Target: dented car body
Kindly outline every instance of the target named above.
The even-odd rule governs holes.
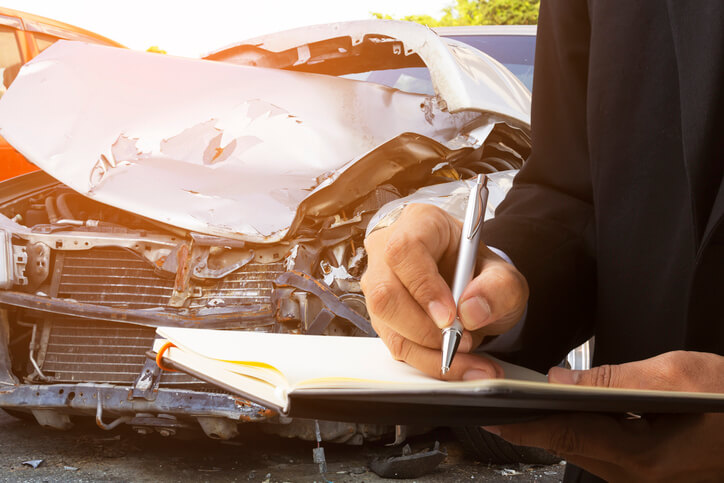
[[[313,438],[309,427],[183,374],[162,372],[148,356],[158,325],[373,337],[359,283],[366,261],[363,245],[364,234],[412,201],[433,202],[454,209],[464,207],[465,177],[518,168],[529,152],[529,91],[499,63],[482,53],[415,24],[384,21],[365,21],[315,27],[254,39],[199,61],[60,41],[24,67],[0,103],[0,134],[42,170],[0,184],[0,408],[31,413],[43,426],[69,428],[72,416],[93,415],[102,429],[128,423],[141,432],[158,431],[165,435],[197,427],[213,438],[233,438],[238,422],[270,422],[270,432]],[[407,91],[355,79],[360,73],[407,67],[426,68],[433,93]],[[384,434],[389,428],[350,423],[324,423],[325,440],[356,442]],[[510,182],[510,172],[493,176],[493,189],[502,197]],[[325,354],[299,354],[299,358],[323,358]]]

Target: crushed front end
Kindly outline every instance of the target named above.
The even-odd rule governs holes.
[[[425,48],[418,54],[389,39],[395,31],[385,22],[386,35],[355,35],[354,45],[371,47],[388,51],[385,67],[404,54],[404,65],[423,65],[423,53],[436,61],[433,78],[446,86],[462,86],[452,98],[418,94],[333,75],[234,65],[59,42],[26,66],[0,102],[0,131],[16,148],[44,170],[0,183],[0,409],[33,415],[42,426],[67,429],[78,416],[94,417],[103,430],[127,423],[141,433],[158,432],[166,436],[198,428],[212,438],[233,439],[241,422],[257,422],[278,435],[315,439],[310,421],[293,421],[182,373],[162,372],[149,356],[157,326],[174,326],[289,333],[373,336],[359,282],[366,265],[363,239],[372,224],[385,223],[407,202],[435,202],[453,210],[464,206],[465,177],[520,168],[530,149],[526,90],[508,76],[486,84],[499,95],[487,112],[478,103],[466,110],[463,74],[480,87],[483,73],[503,70],[475,69],[469,51],[454,77],[444,78],[463,47],[449,51],[434,34],[420,26],[399,30]],[[321,422],[323,440],[356,443],[394,433],[394,428],[361,424]],[[505,173],[498,179],[501,194],[511,185]],[[336,66],[349,65],[334,47]],[[34,116],[17,115],[32,103]],[[298,354],[298,358],[324,358],[325,354]]]

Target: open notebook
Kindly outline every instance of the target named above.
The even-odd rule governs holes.
[[[489,424],[527,419],[551,412],[570,411],[634,412],[695,412],[724,411],[724,394],[702,394],[575,387],[547,383],[543,374],[499,361],[505,371],[506,379],[457,382],[445,382],[427,376],[406,364],[392,359],[382,341],[376,338],[271,334],[257,332],[175,328],[158,328],[157,333],[166,340],[158,339],[153,346],[157,352],[167,340],[175,345],[163,353],[163,364],[181,370],[251,400],[290,416],[400,424],[418,422],[442,424]]]

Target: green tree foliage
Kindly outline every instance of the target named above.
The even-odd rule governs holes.
[[[443,9],[443,15],[439,20],[427,15],[413,15],[402,17],[401,20],[412,21],[432,27],[470,25],[537,24],[539,6],[540,0],[456,0],[456,3]],[[371,13],[378,19],[394,19],[390,15],[379,13]]]

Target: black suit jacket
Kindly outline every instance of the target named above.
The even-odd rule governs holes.
[[[699,0],[542,0],[539,21],[532,108],[533,152],[517,177],[514,186],[483,233],[487,244],[505,250],[528,280],[531,294],[521,350],[508,358],[543,371],[558,363],[570,348],[596,334],[594,364],[617,363],[643,359],[671,350],[686,349],[724,354],[724,189],[721,182],[724,154],[724,2]]]
[[[532,115],[533,152],[492,221],[485,226],[485,243],[505,250],[530,283],[531,295],[522,349],[515,359],[542,370],[560,361],[571,347],[596,334],[595,363],[619,363],[646,358],[671,350],[684,349],[724,353],[724,259],[722,255],[724,132],[724,2],[692,0],[649,1],[609,0],[544,0],[541,4],[537,46]]]

